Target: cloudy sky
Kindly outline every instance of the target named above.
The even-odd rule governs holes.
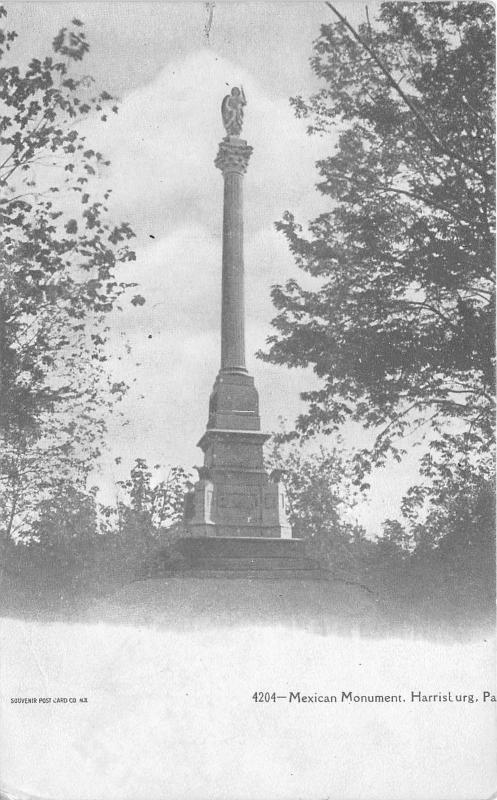
[[[275,430],[280,415],[292,420],[303,408],[298,392],[317,384],[314,375],[263,364],[253,355],[265,342],[274,313],[269,296],[270,286],[297,273],[283,237],[274,230],[274,224],[288,208],[304,223],[326,207],[326,201],[315,192],[315,160],[331,150],[334,137],[310,138],[289,107],[289,96],[309,93],[318,85],[309,65],[312,43],[332,14],[323,3],[254,3],[216,2],[209,37],[205,34],[206,3],[109,2],[103,3],[7,3],[10,24],[20,33],[15,48],[21,58],[46,54],[55,33],[77,15],[84,23],[91,49],[84,70],[95,77],[97,85],[121,97],[120,113],[105,124],[85,124],[86,137],[109,157],[112,165],[99,179],[113,189],[112,216],[130,222],[136,233],[137,260],[121,275],[138,283],[147,303],[139,309],[129,306],[111,319],[114,366],[122,377],[135,382],[122,408],[127,420],[109,420],[111,447],[98,480],[108,488],[139,455],[152,463],[201,464],[201,452],[195,447],[206,425],[208,397],[219,366],[222,176],[212,163],[224,133],[220,112],[221,99],[232,85],[243,84],[248,100],[243,134],[255,150],[245,180],[245,243],[248,365],[259,390],[264,429]],[[393,468],[374,476],[371,501],[356,514],[370,529],[397,510],[399,497],[412,480],[412,464],[399,473]],[[354,23],[365,17],[365,4],[341,1],[338,5]],[[362,445],[360,431],[346,432],[347,444]],[[125,336],[132,344],[132,353],[117,361]],[[368,3],[371,15],[376,5]],[[113,460],[122,457],[120,467]]]

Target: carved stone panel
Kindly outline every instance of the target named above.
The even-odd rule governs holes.
[[[219,522],[226,524],[259,525],[262,517],[261,504],[261,494],[260,490],[249,488],[240,484],[239,486],[233,486],[219,487],[217,494],[217,503],[216,516]]]

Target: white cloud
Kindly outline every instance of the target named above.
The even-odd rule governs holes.
[[[216,55],[215,51],[203,49],[182,60],[167,65],[152,82],[129,93],[122,102],[118,115],[85,131],[90,139],[112,158],[111,171],[104,178],[113,188],[113,209],[156,236],[168,233],[173,226],[197,222],[219,229],[222,192],[222,177],[213,164],[218,143],[224,136],[220,111],[221,99],[233,84],[243,84],[248,100],[243,134],[254,148],[246,182],[246,224],[248,229],[269,226],[288,207],[301,206],[303,195],[310,206],[315,206],[314,161],[325,150],[322,140],[306,137],[304,123],[296,119],[287,101],[268,97],[247,71]]]

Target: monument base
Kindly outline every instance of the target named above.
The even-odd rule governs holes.
[[[315,579],[322,577],[322,571],[314,560],[307,557],[305,550],[305,543],[302,539],[261,538],[247,537],[193,536],[179,541],[178,548],[187,562],[182,571],[189,571],[194,575],[211,575],[240,577],[307,578]]]
[[[260,431],[258,395],[253,378],[240,368],[221,369],[216,379],[210,399],[207,429],[198,444],[204,454],[204,466],[196,468],[200,477],[193,490],[186,498],[185,522],[192,537],[221,537],[275,539],[292,539],[292,533],[288,518],[287,497],[278,470],[268,475],[264,468],[263,445],[270,436]]]
[[[263,444],[268,437],[259,431],[250,430],[208,429],[199,443],[205,455],[204,466],[198,469],[200,479],[187,499],[187,511],[185,521],[192,536],[282,538],[291,539],[292,533],[287,514],[287,500],[285,490],[276,472],[269,477],[263,466]]]
[[[188,523],[188,529],[193,537],[212,537],[235,538],[282,539],[292,539],[292,532],[290,526],[277,526],[273,527],[253,526],[236,526],[208,524],[196,524]]]

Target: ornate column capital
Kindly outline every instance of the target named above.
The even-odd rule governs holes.
[[[245,174],[253,149],[246,141],[236,136],[228,135],[220,142],[217,156],[214,162],[215,166],[221,170],[223,174],[232,173]]]

